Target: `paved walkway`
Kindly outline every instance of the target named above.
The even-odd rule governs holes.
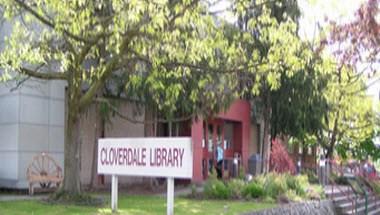
[[[31,196],[27,195],[5,194],[0,194],[0,201],[8,201],[25,200],[40,200],[48,197],[48,195],[37,195]]]

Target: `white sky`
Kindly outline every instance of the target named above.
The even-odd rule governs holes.
[[[302,16],[300,22],[300,29],[299,33],[301,37],[305,38],[312,39],[317,25],[318,24],[322,27],[327,25],[325,18],[327,17],[329,20],[333,20],[339,23],[347,22],[352,19],[356,11],[364,1],[362,0],[299,0],[299,5],[302,12]]]

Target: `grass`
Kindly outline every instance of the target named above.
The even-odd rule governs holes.
[[[108,199],[107,205],[103,207],[90,207],[70,205],[50,204],[45,202],[32,200],[32,201],[11,201],[0,202],[0,214],[15,215],[82,215],[111,214],[110,204]],[[175,199],[175,214],[193,215],[194,214],[237,214],[269,208],[275,207],[276,205],[272,203],[262,203],[250,201],[206,200],[198,200],[179,197]],[[145,215],[166,214],[166,197],[148,196],[130,196],[122,195],[119,197],[118,208],[118,214],[127,215]]]

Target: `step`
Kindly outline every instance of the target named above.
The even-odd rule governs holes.
[[[344,192],[348,191],[351,192],[352,190],[349,186],[339,185],[334,186],[328,185],[329,186],[325,186],[324,190],[326,195],[332,194],[339,193],[343,191]]]
[[[365,205],[362,206],[357,208],[357,212],[355,213],[355,210],[351,211],[352,210],[347,211],[341,210],[340,208],[340,210],[343,214],[364,214],[365,210]],[[380,204],[378,202],[378,207],[377,209],[375,207],[376,207],[376,203],[370,203],[368,206],[368,212],[372,212],[370,211],[379,209],[380,208]]]
[[[350,194],[352,195],[344,195],[336,197],[333,197],[332,199],[335,205],[336,204],[340,204],[344,203],[348,201],[350,201],[350,199],[354,199],[356,198],[354,194]]]
[[[367,214],[370,215],[376,215],[380,214],[380,206],[374,210],[371,211]]]
[[[343,210],[348,209],[350,209],[352,207],[352,203],[353,202],[349,201],[347,202],[346,202],[342,204],[337,204],[335,205]],[[361,207],[365,207],[365,199],[363,198],[361,198],[356,201],[356,206],[360,208]],[[368,204],[369,206],[371,205],[375,206],[376,204],[375,198],[374,197],[370,197],[368,200]],[[377,201],[378,205],[380,205],[380,201]]]

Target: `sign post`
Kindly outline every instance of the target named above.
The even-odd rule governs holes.
[[[173,215],[174,213],[174,178],[172,177],[168,177],[167,180],[167,215]]]
[[[111,138],[99,139],[98,150],[98,174],[105,174],[112,175],[111,198],[111,207],[113,212],[117,212],[118,192],[118,176],[136,176],[159,177],[167,177],[167,215],[174,215],[174,178],[192,178],[193,172],[192,145],[191,138],[177,137],[175,138]]]
[[[112,180],[111,184],[112,182],[111,189],[111,204],[112,212],[116,212],[117,210],[118,194],[118,177],[116,175],[112,175]]]

